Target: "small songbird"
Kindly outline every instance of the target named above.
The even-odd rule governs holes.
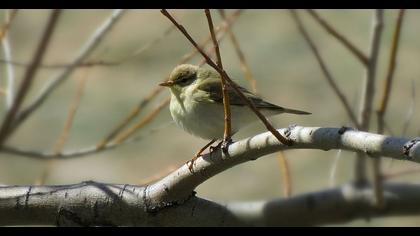
[[[170,112],[172,117],[176,124],[191,134],[209,140],[213,140],[222,139],[224,134],[224,114],[222,88],[220,74],[212,69],[208,69],[188,64],[177,65],[170,75],[169,80],[159,85],[169,87],[171,91]],[[237,94],[231,86],[227,87],[231,112],[231,117],[232,135],[242,128],[259,119],[254,113]],[[303,115],[312,114],[304,111],[285,108],[268,102],[259,97],[242,87],[238,86],[243,93],[256,107],[264,116],[270,116],[285,113],[289,113]]]

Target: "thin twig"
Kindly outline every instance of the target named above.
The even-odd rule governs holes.
[[[359,122],[358,122],[355,114],[352,110],[350,105],[346,97],[340,88],[339,88],[321,56],[315,44],[310,37],[299,16],[296,10],[290,10],[292,16],[300,32],[308,44],[316,59],[328,83],[336,95],[339,99],[352,122],[359,129]]]
[[[364,53],[348,40],[345,36],[341,34],[332,26],[315,11],[315,10],[311,9],[307,9],[307,11],[324,29],[341,43],[352,53],[366,66],[368,65],[368,58]]]
[[[97,60],[83,62],[75,66],[78,68],[101,66],[118,66],[143,53],[160,42],[172,32],[175,27],[174,25],[171,25],[162,35],[137,49],[133,54],[126,56],[119,60],[115,61]],[[221,27],[216,27],[215,32],[217,33],[222,31],[224,35],[228,26],[234,22],[243,10],[239,9],[230,15],[227,20]],[[39,67],[43,69],[61,69],[66,68],[72,66],[72,64],[66,63],[56,63],[54,64],[41,64]],[[20,67],[25,67],[29,66],[29,63],[10,60],[0,58],[0,63],[5,63]],[[188,61],[199,52],[195,50],[185,56],[184,60]],[[208,44],[211,40],[211,36],[210,34],[203,44],[204,45]]]
[[[60,153],[49,152],[45,152],[34,150],[29,150],[17,147],[7,146],[3,146],[0,152],[4,153],[18,156],[31,158],[44,160],[53,159],[60,160],[65,159],[85,157],[89,155],[96,154],[103,152],[112,150],[121,146],[142,140],[144,138],[148,138],[154,133],[161,130],[163,128],[167,128],[168,125],[172,125],[173,122],[170,122],[155,128],[148,131],[143,135],[130,138],[120,143],[109,143],[99,150],[96,145],[88,147],[82,148],[76,150],[64,151]]]
[[[11,26],[12,23],[18,12],[18,9],[11,9],[10,15],[6,13],[6,21],[2,26],[0,29],[0,41],[3,40],[3,39],[6,35]]]
[[[281,171],[283,187],[283,193],[285,198],[287,198],[291,197],[292,193],[292,183],[289,165],[289,163],[283,151],[279,151],[277,157]]]
[[[379,55],[380,44],[383,26],[383,9],[375,9],[372,22],[372,33],[370,47],[369,62],[367,67],[362,89],[361,103],[359,115],[360,130],[365,131],[369,130],[370,121],[372,113],[372,108],[373,100],[375,92],[375,82],[377,62]],[[355,166],[355,179],[356,183],[362,184],[366,183],[366,159],[364,154],[360,153],[357,156]]]
[[[229,97],[226,81],[226,77],[221,72],[220,77],[221,77],[222,91],[223,98],[224,116],[224,141],[227,142],[231,139],[231,115]],[[209,9],[205,9],[205,13],[207,18],[208,24],[212,39],[216,54],[217,58],[217,66],[222,70],[223,70],[223,66],[219,47],[214,30],[213,23],[210,10]]]
[[[386,79],[381,101],[379,108],[377,111],[378,125],[378,133],[382,134],[384,130],[384,119],[388,103],[390,96],[394,74],[396,66],[396,61],[401,30],[405,9],[398,10],[399,11],[396,23],[391,50]],[[384,207],[383,182],[381,174],[381,156],[373,160],[374,183],[375,195],[378,207]]]
[[[88,75],[88,70],[86,70],[84,74],[80,79],[77,88],[76,94],[69,108],[68,114],[62,131],[60,135],[55,144],[53,152],[54,154],[59,155],[63,150],[65,144],[68,138],[69,133],[71,128],[73,124],[74,118],[79,107],[81,99],[83,95]],[[43,185],[48,178],[50,174],[51,170],[55,164],[56,159],[51,159],[46,163],[46,167],[41,175],[36,181],[36,185]]]
[[[405,11],[404,9],[399,10],[399,11],[396,23],[391,50],[390,55],[388,67],[388,71],[386,77],[383,91],[379,107],[377,111],[378,121],[378,133],[382,134],[384,130],[384,118],[386,111],[391,91],[394,74],[396,66],[396,60],[398,52],[399,41],[401,33],[402,24]]]
[[[112,11],[111,15],[98,27],[88,40],[82,47],[74,59],[70,66],[66,68],[51,79],[49,83],[45,86],[34,100],[23,110],[18,114],[16,119],[13,124],[13,130],[17,128],[26,118],[40,106],[41,106],[44,102],[59,85],[67,79],[74,69],[86,59],[100,43],[107,34],[124,14],[127,10],[117,9]]]
[[[16,115],[20,108],[31,86],[34,77],[35,77],[38,67],[42,60],[46,52],[53,32],[56,24],[61,12],[62,11],[58,9],[53,9],[49,17],[48,21],[41,39],[32,60],[31,65],[26,71],[21,84],[19,88],[15,99],[12,106],[9,111],[8,111],[0,129],[0,148],[11,133],[11,125],[14,120]]]
[[[10,28],[11,25],[17,14],[18,10],[16,9],[12,9],[10,13],[10,15],[8,10],[6,10],[6,21],[2,28],[0,30],[0,40],[2,44],[4,57],[8,60],[12,60],[12,49],[7,33]],[[8,111],[12,106],[13,105],[14,93],[15,75],[13,66],[9,64],[8,64],[4,67],[6,67],[7,80],[6,93],[6,97],[5,101],[6,105],[6,110]]]
[[[136,106],[134,108],[129,114],[129,115],[122,120],[102,141],[98,143],[97,147],[100,149],[104,147],[115,137],[140,113],[153,98],[154,98],[162,91],[162,87],[157,87],[157,88],[153,90],[150,94],[140,101],[140,103]]]
[[[233,31],[229,26],[227,30],[231,41],[237,55],[239,59],[240,64],[240,68],[241,68],[244,74],[244,78],[249,82],[251,86],[251,90],[255,93],[257,93],[257,86],[255,78],[254,78],[249,65],[246,59],[244,54],[239,45],[239,43]],[[219,9],[219,12],[222,18],[222,19],[226,20],[226,15],[223,9]]]
[[[405,119],[403,125],[402,132],[401,132],[403,137],[405,135],[407,131],[413,116],[415,112],[416,102],[415,82],[416,81],[412,80],[411,95],[411,100]]]
[[[131,128],[117,136],[112,142],[119,144],[125,141],[126,140],[138,130],[140,129],[153,120],[160,111],[169,104],[171,98],[167,98],[161,102],[155,109]]]
[[[253,103],[246,98],[246,97],[240,90],[237,86],[231,79],[224,70],[220,69],[212,60],[197,44],[192,38],[182,25],[178,24],[178,22],[164,9],[160,10],[164,16],[165,15],[172,23],[176,25],[180,32],[184,34],[184,35],[190,42],[193,46],[197,48],[200,53],[206,60],[209,65],[224,76],[229,84],[247,105],[258,117],[263,123],[270,132],[283,144],[292,145],[292,141],[283,137],[269,122],[257,109]]]

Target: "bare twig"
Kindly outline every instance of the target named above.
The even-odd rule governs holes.
[[[226,76],[224,74],[220,73],[222,88],[223,101],[224,113],[224,142],[228,142],[231,138],[231,113],[230,109],[229,96],[227,88]],[[209,28],[211,36],[215,50],[217,58],[217,66],[222,70],[223,70],[223,66],[219,47],[214,30],[213,23],[210,10],[209,9],[205,9],[205,13],[207,18]]]
[[[266,127],[280,142],[288,145],[292,145],[291,141],[285,138],[275,129],[273,127],[269,122],[257,109],[253,103],[249,101],[246,97],[239,89],[236,85],[230,78],[225,71],[219,68],[211,59],[197,44],[192,38],[182,25],[181,25],[164,9],[160,10],[164,16],[165,15],[172,23],[176,25],[180,32],[184,34],[184,35],[190,42],[193,46],[197,48],[200,53],[206,60],[209,65],[224,76],[229,84],[247,105],[258,117],[263,123]]]
[[[12,11],[11,9],[10,15],[8,10],[6,10],[6,21],[2,28],[0,30],[0,40],[2,44],[4,57],[8,60],[12,60],[12,55],[10,42],[7,33],[18,11],[17,9],[13,9]],[[6,109],[9,110],[12,106],[13,105],[14,93],[15,75],[13,66],[7,63],[6,68],[7,77],[6,96],[6,100],[5,98],[6,105]]]
[[[165,107],[169,104],[171,98],[167,98],[161,102],[154,110],[141,120],[131,128],[117,136],[113,142],[117,144],[119,144],[125,141],[126,140],[139,129],[143,127],[154,119],[157,114]]]
[[[407,131],[411,121],[414,114],[415,109],[416,105],[416,101],[415,82],[416,81],[412,80],[411,95],[411,100],[405,119],[403,125],[402,132],[401,132],[403,137],[405,135]]]
[[[366,71],[365,78],[363,83],[360,109],[359,116],[360,129],[364,131],[368,131],[372,112],[372,107],[375,90],[375,82],[377,62],[379,55],[379,51],[382,32],[383,26],[383,9],[378,9],[374,11],[372,23],[372,34],[370,47],[369,62],[367,67],[366,65]],[[356,183],[364,184],[366,181],[366,160],[364,154],[358,154],[356,159],[355,170],[355,179]]]
[[[278,152],[278,153],[277,157],[281,171],[283,187],[283,193],[285,198],[287,198],[291,197],[292,193],[292,183],[290,170],[289,163],[283,151]]]
[[[239,45],[239,43],[233,31],[234,30],[229,27],[227,29],[230,39],[238,57],[240,62],[240,66],[244,74],[244,78],[249,82],[251,86],[251,90],[255,93],[257,93],[257,88],[256,81],[252,74],[250,67],[244,55],[244,54]],[[226,15],[223,9],[219,9],[219,12],[222,17],[222,19],[226,20]]]
[[[356,116],[352,110],[350,105],[346,97],[342,91],[338,86],[335,81],[335,80],[330,72],[327,67],[318,50],[316,46],[310,37],[303,24],[296,10],[290,10],[292,16],[300,32],[310,47],[326,79],[333,91],[339,99],[351,120],[354,125],[359,129],[359,123],[357,120]]]
[[[68,114],[62,131],[54,147],[53,153],[59,155],[63,150],[65,144],[68,138],[69,133],[71,128],[77,111],[80,104],[81,99],[83,95],[88,75],[88,70],[86,70],[84,75],[80,79],[77,88],[76,94],[69,108]],[[56,159],[52,159],[47,162],[45,169],[39,178],[36,182],[37,185],[43,185],[48,178],[51,170],[55,164]]]
[[[404,9],[399,10],[399,11],[396,23],[391,50],[386,79],[381,101],[379,108],[377,111],[378,123],[378,133],[382,134],[384,130],[384,119],[390,95],[392,86],[393,76],[395,71],[398,48],[401,31],[402,24],[405,11]],[[379,157],[373,160],[374,180],[375,195],[378,207],[383,207],[384,205],[383,186],[382,182],[381,169],[381,158]]]
[[[37,159],[45,160],[54,159],[58,160],[65,159],[85,157],[89,155],[97,154],[103,152],[111,150],[124,145],[139,141],[146,137],[150,137],[154,133],[162,129],[162,128],[166,128],[169,124],[173,124],[171,122],[158,127],[147,131],[142,136],[138,136],[128,139],[123,142],[119,143],[109,143],[102,148],[98,149],[96,145],[75,150],[65,151],[60,153],[50,152],[45,152],[34,150],[28,150],[16,147],[8,146],[4,146],[0,151],[0,152],[18,156]]]
[[[98,149],[102,149],[103,148],[115,137],[135,118],[146,106],[150,101],[154,98],[162,91],[162,87],[157,87],[157,88],[153,90],[150,94],[140,101],[139,105],[135,106],[133,110],[129,113],[129,115],[122,120],[102,141],[97,145]]]
[[[387,74],[382,95],[381,100],[379,107],[377,111],[378,123],[378,133],[383,133],[384,129],[384,119],[391,91],[394,74],[396,66],[396,60],[398,51],[399,41],[401,33],[402,24],[405,11],[404,9],[400,9],[398,14],[392,44],[389,61]]]
[[[6,14],[6,20],[5,22],[0,29],[0,42],[6,35],[8,30],[9,30],[12,23],[18,12],[18,9],[11,9],[10,13],[9,15],[7,11]]]
[[[62,10],[54,9],[51,13],[48,19],[48,22],[46,26],[42,37],[37,48],[32,60],[31,65],[26,71],[21,84],[18,90],[18,92],[12,106],[9,111],[8,111],[0,129],[0,148],[10,134],[11,126],[14,120],[16,115],[19,110],[26,95],[30,87],[31,87],[32,81],[36,74],[38,67],[44,56],[56,24]]]
[[[51,79],[49,83],[45,86],[35,99],[23,110],[18,114],[16,119],[13,124],[13,129],[15,129],[34,111],[40,106],[44,103],[44,102],[59,85],[72,73],[74,69],[88,57],[99,44],[103,39],[106,34],[112,29],[115,24],[124,14],[126,10],[117,9],[112,11],[111,15],[101,24],[82,47],[74,59],[70,66],[66,68]]]
[[[312,9],[308,9],[307,11],[324,29],[341,43],[352,53],[366,66],[368,65],[368,59],[367,57],[364,53],[348,40],[345,36],[341,34],[332,26],[316,12],[316,11]]]

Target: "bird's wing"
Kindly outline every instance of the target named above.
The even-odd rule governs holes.
[[[223,104],[223,98],[222,87],[221,83],[219,79],[208,79],[202,82],[197,88],[197,89],[202,91],[206,93],[207,97],[207,101],[210,100],[217,103]],[[277,110],[283,110],[284,108],[270,103],[265,101],[261,98],[246,89],[242,87],[238,86],[241,91],[257,108],[261,108]],[[229,98],[230,105],[242,106],[246,106],[246,104],[243,100],[230,85],[227,85],[227,89]]]

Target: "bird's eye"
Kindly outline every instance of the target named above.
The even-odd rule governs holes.
[[[184,76],[178,79],[177,82],[179,85],[184,86],[191,83],[194,79],[195,78],[195,74],[191,74],[193,75]]]

